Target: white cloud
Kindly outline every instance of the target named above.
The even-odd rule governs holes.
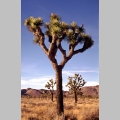
[[[54,77],[52,76],[45,76],[43,77],[38,78],[34,78],[27,80],[24,79],[26,78],[22,79],[21,80],[21,88],[29,87],[33,88],[37,88],[36,87],[40,89],[42,88],[46,88],[44,87],[48,80],[53,79],[54,81]]]
[[[27,83],[27,81],[23,80],[21,80],[21,85],[26,85]]]
[[[48,80],[52,79],[55,80],[53,76],[43,76],[45,77],[38,78],[28,79],[30,80],[21,79],[21,88],[24,89],[30,87],[28,88],[41,89],[45,89],[45,84],[46,84]],[[94,86],[99,85],[99,82],[92,81],[88,81],[90,82],[87,82],[85,86]],[[63,81],[63,90],[67,90],[68,92],[68,87],[66,87],[66,83],[67,82]],[[56,89],[56,86],[53,88]]]
[[[38,89],[45,89],[45,84],[46,84],[48,80],[52,79],[55,80],[55,76],[42,76],[44,77],[35,78],[31,78],[27,77],[25,78],[21,77],[21,87],[22,89],[25,88],[29,88],[27,87]],[[91,72],[98,73],[100,72],[96,70],[92,70],[88,69],[90,70],[79,70],[75,71],[77,70],[73,71],[67,71],[63,70],[62,73],[63,75],[68,76],[73,76],[75,72],[76,73],[81,73],[85,72],[83,73]],[[87,82],[85,86],[92,86],[100,84],[98,82],[90,81],[91,82]],[[67,83],[66,79],[64,82],[63,80],[63,90],[67,90],[69,89],[65,86]],[[56,90],[56,85],[55,88]]]
[[[99,82],[91,81],[88,82],[84,85],[87,86],[94,86],[99,85]],[[63,90],[69,91],[67,90],[69,90],[68,86],[67,88],[65,83],[63,83]]]
[[[69,71],[62,71],[63,76],[64,75],[71,76],[75,73],[73,73]]]
[[[63,75],[72,76],[75,74],[73,73],[85,73],[90,72],[95,73],[99,73],[99,71],[95,70],[79,70],[77,71],[63,71],[62,73]]]
[[[94,86],[99,85],[99,82],[91,81],[88,82],[84,85],[87,86]]]

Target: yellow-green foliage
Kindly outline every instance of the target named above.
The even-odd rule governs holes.
[[[84,79],[83,79],[81,75],[77,74],[74,74],[74,77],[68,77],[69,81],[66,86],[67,87],[69,88],[70,92],[74,91],[72,92],[76,92],[80,90],[81,90],[81,89],[86,83]]]
[[[38,27],[42,25],[43,23],[43,22],[42,18],[38,17],[39,18],[35,18],[32,16],[28,18],[24,21],[24,25],[31,28],[32,29],[36,29],[36,27]]]
[[[63,21],[61,21],[61,19],[59,15],[51,13],[50,17],[50,21],[45,23],[44,23],[42,18],[40,17],[36,18],[32,16],[28,18],[24,21],[24,25],[28,27],[27,28],[32,32],[35,33],[36,31],[37,30],[43,26],[46,28],[45,34],[48,36],[50,36],[54,35],[58,37],[59,38],[63,36],[65,33],[65,39],[67,39],[68,43],[71,44],[75,44],[75,43],[78,39],[80,43],[81,42],[85,40],[85,39],[89,40],[89,39],[91,40],[89,35],[85,33],[83,26],[83,25],[81,26],[77,25],[74,21],[69,24]],[[39,38],[35,38],[34,41],[36,43],[38,43],[39,42]],[[76,36],[77,33],[77,38]]]
[[[52,91],[56,83],[56,80],[54,83],[53,79],[50,79],[45,86],[47,88],[50,90],[51,89]]]

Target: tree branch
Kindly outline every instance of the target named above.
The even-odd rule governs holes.
[[[54,34],[52,37],[52,43],[51,41],[48,53],[48,55],[52,56],[51,55],[54,57],[55,57],[55,54],[52,54],[56,51],[55,48],[57,49],[56,42],[56,36]]]
[[[66,59],[66,50],[63,49],[61,43],[62,39],[58,39],[58,47],[62,54],[63,55],[63,59]]]
[[[85,40],[83,47],[84,48],[79,49],[74,51],[74,48],[80,43],[81,39],[77,40],[79,41],[75,41],[77,42],[73,45],[71,45],[71,49],[69,51],[68,55],[65,57],[63,59],[60,64],[61,67],[62,65],[62,69],[66,63],[72,58],[72,56],[81,52],[81,53],[85,51],[85,50],[89,48],[87,45],[87,42]]]
[[[45,37],[44,39],[44,34],[41,30],[40,27],[37,27],[36,31],[33,32],[34,36],[38,37],[39,39],[39,44],[38,42],[39,46],[41,46],[42,49],[47,56],[48,56],[48,49],[45,44],[44,41]]]
[[[84,52],[86,50],[82,48],[81,49],[75,50],[73,54],[73,55]]]
[[[84,44],[82,48],[74,51],[73,55],[74,53],[74,55],[80,53],[84,52],[86,50],[91,47],[94,43],[94,42],[90,36],[85,36],[82,38],[78,38],[80,39],[75,43],[75,46],[79,44],[77,43],[84,42]],[[82,40],[83,39],[83,42]]]
[[[48,49],[45,44],[44,41],[44,36],[40,36],[40,39],[39,44],[46,55],[48,56]]]
[[[54,55],[51,54],[50,56],[49,52],[52,52],[54,49],[54,47],[51,43],[50,49],[49,51],[44,42],[44,35],[39,27],[38,27],[35,32],[33,32],[34,35],[39,38],[39,46],[41,46],[41,47],[44,52],[48,57],[50,59],[50,63],[51,62],[53,67],[55,67],[59,64],[57,64],[57,60],[56,60]],[[55,39],[53,39],[52,42],[55,42]]]
[[[45,37],[44,39],[44,35],[39,27],[38,27],[35,32],[33,32],[34,35],[39,38],[39,44],[38,42],[39,45],[47,56],[49,58],[52,65],[54,69],[56,69],[58,65],[57,62],[57,60],[56,60],[54,55],[50,54],[52,55],[48,54],[54,50],[54,48],[53,44],[51,44],[49,50],[48,49],[45,44],[44,41]],[[53,39],[52,41],[53,43],[55,39]]]
[[[86,50],[91,47],[94,43],[94,42],[91,38],[90,36],[89,38],[87,38],[84,42],[84,44],[82,48],[74,51],[73,55],[84,52]]]
[[[60,64],[61,67],[63,68],[66,63],[72,58],[74,50],[74,46],[71,46],[71,50],[70,48],[68,55],[64,58],[63,59]]]

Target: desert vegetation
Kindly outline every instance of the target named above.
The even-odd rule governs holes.
[[[94,97],[84,96],[85,95],[78,97],[78,101],[76,107],[74,104],[74,96],[72,97],[64,97],[64,120],[99,120],[99,101],[98,97]],[[40,99],[36,97],[37,98],[33,98],[27,99],[26,97],[22,97],[24,98],[21,98],[21,120],[58,120],[57,116],[56,105],[56,98],[54,98],[54,102],[51,101],[51,98],[45,99],[47,98],[42,98]]]
[[[68,77],[69,81],[66,86],[67,87],[68,87],[70,92],[73,93],[74,93],[75,103],[77,103],[77,96],[78,94],[82,96],[83,93],[81,91],[82,87],[86,84],[85,80],[83,79],[81,75],[77,74],[73,74],[75,75],[72,77]]]
[[[22,90],[21,105],[22,116],[21,117],[22,120],[98,120],[99,116],[98,97],[89,96],[92,95],[87,96],[83,95],[83,93],[81,89],[85,84],[86,83],[79,74],[75,74],[74,79],[73,81],[73,77],[69,77],[69,81],[67,85],[70,89],[70,91],[69,92],[65,91],[63,91],[62,86],[62,79],[63,81],[62,75],[62,71],[67,62],[75,55],[79,53],[83,53],[84,52],[92,46],[94,45],[94,42],[91,36],[86,33],[85,32],[84,25],[82,24],[81,26],[77,25],[74,21],[69,24],[61,20],[61,18],[59,15],[51,13],[49,22],[45,23],[41,17],[36,18],[31,16],[24,21],[24,24],[28,29],[35,37],[33,41],[36,44],[41,47],[43,51],[46,55],[50,61],[52,66],[55,73],[55,83],[52,79],[44,86],[49,90],[38,90],[32,89],[30,88],[26,90]],[[60,51],[62,55],[62,59],[60,63],[58,63],[56,56],[56,54],[58,50]],[[67,41],[68,45],[68,53],[66,52],[67,50],[63,48],[62,43],[63,41]],[[49,47],[46,46],[45,37],[48,37]],[[84,45],[80,48],[76,49],[76,47],[80,44]],[[95,89],[92,89],[96,95],[99,92]],[[45,32],[43,34],[42,28],[44,27],[45,28]],[[56,83],[56,90],[55,92],[53,88]],[[70,93],[68,93],[72,90],[74,94]],[[86,92],[83,89],[84,93]]]
[[[56,83],[56,82],[53,81],[53,79],[50,79],[45,86],[47,88],[48,88],[51,95],[51,99],[53,102],[53,96],[54,92],[53,94],[54,90],[54,87]]]
[[[37,90],[30,88],[26,89],[26,92],[22,93],[21,102],[21,120],[99,120],[99,94],[97,93],[99,90],[99,86],[92,86],[90,87],[83,87],[81,90],[83,94],[82,96],[79,94],[77,94],[77,104],[75,104],[75,101],[74,92],[68,91],[63,91],[63,95],[64,95],[63,99],[64,103],[64,117],[58,119],[56,108],[57,103],[56,102],[56,92],[54,89],[54,94],[53,101],[51,101],[51,94],[48,93],[50,93],[49,90],[45,90],[43,89]],[[39,95],[38,93],[39,90]],[[88,90],[88,95],[87,93]]]
[[[94,43],[94,42],[91,36],[86,33],[85,32],[84,25],[82,24],[81,26],[77,25],[74,21],[69,24],[61,20],[61,18],[59,15],[51,13],[49,22],[47,22],[45,23],[41,17],[36,18],[31,16],[24,21],[24,24],[28,29],[35,37],[33,41],[34,41],[34,43],[40,46],[50,61],[54,70],[56,79],[56,91],[57,89],[56,96],[56,103],[57,103],[56,107],[57,115],[61,118],[64,114],[64,109],[62,83],[62,71],[67,62],[75,55],[79,53],[82,53],[91,47]],[[59,64],[56,58],[56,54],[59,49],[62,55],[62,59],[60,63]],[[66,53],[66,49],[63,48],[62,43],[62,42],[66,40],[67,41],[69,45],[68,48],[68,53]],[[46,46],[45,40],[45,36],[49,37],[48,38],[48,42],[50,43],[49,47]],[[82,44],[84,45],[80,48],[76,49],[76,46],[80,45],[78,44]],[[43,26],[46,30],[43,34],[42,28]]]
[[[57,82],[52,79],[51,79],[45,84],[45,88],[47,88],[47,90],[43,89],[38,90],[30,88],[24,89],[21,92],[21,111],[22,115],[21,116],[21,120],[99,120],[99,98],[98,94],[99,90],[99,86],[84,87],[84,86],[86,83],[86,82],[82,77],[81,75],[75,73],[73,77],[68,77],[68,82],[66,86],[67,87],[69,88],[69,91],[63,91],[63,99],[64,113],[62,116],[58,116],[58,114],[56,110],[57,102],[57,91],[53,89],[56,83]],[[89,91],[89,93],[87,94],[85,93]]]

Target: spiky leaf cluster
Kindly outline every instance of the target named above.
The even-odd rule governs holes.
[[[34,43],[37,44],[38,44],[40,40],[39,41],[39,37],[36,36],[33,40]]]
[[[63,31],[68,28],[68,27],[67,23],[63,22],[61,22],[61,20],[60,16],[56,15],[58,14],[53,14],[51,13],[50,17],[50,21],[48,22],[46,22],[45,27],[47,28],[46,35],[49,35],[47,36],[51,35],[52,37],[53,34],[57,36],[57,37],[61,37],[63,35]]]
[[[89,35],[85,34],[85,30],[84,29],[82,24],[82,26],[78,26],[74,21],[69,25],[65,22],[61,21],[61,19],[58,15],[54,14],[51,14],[50,19],[50,21],[48,22],[46,22],[45,26],[47,29],[46,34],[47,36],[51,35],[52,36],[53,34],[57,36],[57,37],[61,37],[65,34],[66,36],[65,37],[68,42],[68,43],[73,44],[75,44],[75,42],[80,41],[81,44],[84,40],[85,42],[86,36],[88,40],[88,36],[90,39]],[[89,44],[90,43],[92,44],[92,40],[91,43],[89,40]]]
[[[30,31],[33,32],[35,31],[37,27],[39,27],[43,25],[43,21],[42,18],[38,17],[39,18],[35,18],[32,16],[28,18],[24,21],[24,25],[27,26]]]
[[[32,32],[35,33],[36,31],[36,29],[41,28],[41,27],[44,23],[45,29],[46,27],[46,32],[44,33],[48,36],[50,36],[54,35],[59,38],[62,38],[64,36],[63,40],[67,40],[68,43],[73,45],[77,42],[81,43],[86,42],[86,45],[83,47],[86,49],[90,48],[94,43],[94,42],[91,37],[87,34],[86,34],[84,29],[84,25],[80,26],[75,23],[74,21],[69,24],[69,25],[65,22],[61,21],[61,19],[59,15],[51,13],[50,17],[50,21],[45,23],[45,25],[42,18],[40,17],[36,18],[32,17],[32,16],[28,18],[24,21],[24,25],[28,27],[27,28]],[[38,38],[35,38],[34,42],[37,43],[39,42]]]
[[[52,80],[54,79],[50,79],[45,86],[47,88],[50,90],[54,90],[53,89],[55,85],[57,83]]]
[[[67,87],[68,87],[70,91],[76,92],[80,90],[81,90],[81,89],[86,83],[84,79],[83,79],[81,75],[77,74],[74,74],[74,77],[68,77],[69,81],[66,86]]]
[[[92,40],[88,42],[91,44],[93,43],[92,39],[89,38],[91,38],[87,33],[86,35],[85,30],[83,24],[82,26],[78,26],[74,21],[72,22],[71,23],[67,32],[66,31],[67,35],[67,39],[69,43],[73,45],[74,44],[78,41],[80,43],[81,43],[85,42],[86,38]]]

